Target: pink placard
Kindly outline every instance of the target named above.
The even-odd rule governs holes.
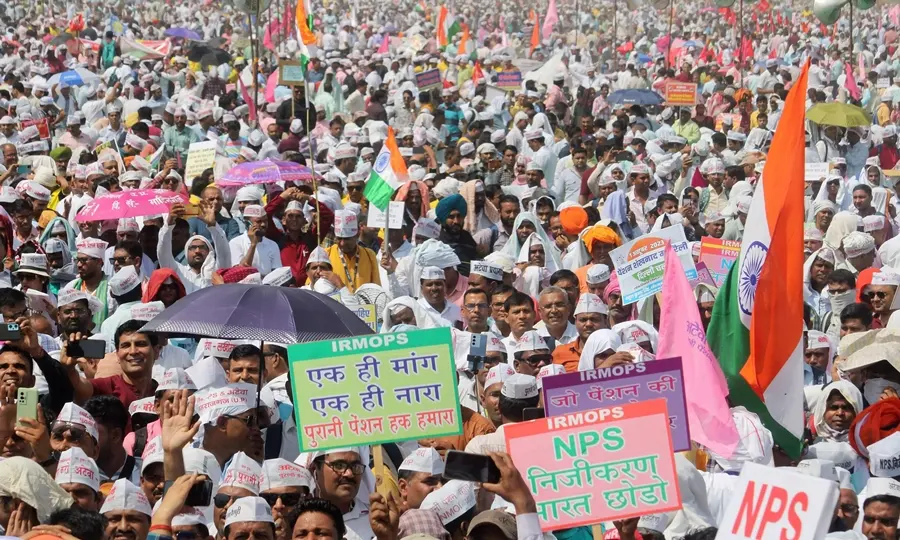
[[[608,521],[671,511],[682,508],[665,399],[655,399],[620,406],[591,410],[504,426],[507,450],[535,498],[543,532],[591,525]]]

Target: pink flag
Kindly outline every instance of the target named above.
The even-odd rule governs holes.
[[[275,89],[278,85],[279,79],[279,70],[275,70],[267,79],[266,84],[264,95],[267,103],[273,103],[276,101],[275,96]]]
[[[385,34],[382,39],[381,45],[377,51],[378,54],[386,54],[389,52],[390,36],[387,34]]]
[[[553,27],[559,20],[555,0],[550,0],[546,15],[541,30],[541,35],[545,38],[549,38],[552,33]]]
[[[850,63],[845,63],[845,71],[846,77],[845,86],[853,99],[858,100],[861,98],[861,91],[858,86],[854,78],[852,69]]]
[[[719,365],[708,345],[694,295],[681,263],[668,241],[665,250],[665,259],[662,295],[659,338],[657,353],[658,358],[682,357],[685,389],[691,439],[724,456],[730,457],[739,441],[739,436],[726,399],[728,392],[726,381]]]
[[[272,23],[266,25],[265,31],[263,39],[263,44],[265,48],[271,51],[275,52],[275,47],[272,38]]]
[[[900,26],[900,5],[893,5],[889,10],[889,16],[891,21],[894,26]]]
[[[241,94],[244,101],[249,107],[249,118],[251,122],[255,121],[257,116],[256,111],[256,104],[251,97],[246,86],[242,81],[241,77],[238,77],[238,84],[240,88]]]
[[[863,54],[860,52],[858,55],[858,72],[860,80],[864,81],[867,79]]]

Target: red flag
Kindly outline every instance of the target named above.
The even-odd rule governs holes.
[[[769,10],[770,6],[767,0],[761,0],[758,4],[759,9],[764,12]]]
[[[747,59],[751,59],[755,58],[754,50],[752,44],[751,40],[745,36],[742,41],[741,48],[740,56],[741,60]]]
[[[480,80],[483,80],[485,77],[479,62],[476,61],[473,71],[472,78],[473,83],[477,86]]]
[[[251,122],[255,121],[257,116],[256,111],[256,103],[252,99],[245,84],[244,84],[242,80],[239,76],[237,82],[241,92],[242,98],[249,108],[249,118]]]

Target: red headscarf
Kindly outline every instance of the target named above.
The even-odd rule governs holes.
[[[220,269],[216,271],[223,279],[226,284],[236,283],[253,274],[260,272],[255,267],[235,266],[227,269]]]
[[[861,456],[868,459],[867,447],[900,430],[900,398],[890,398],[879,401],[863,410],[854,420],[850,428],[849,442],[855,451]]]
[[[178,300],[186,296],[186,289],[175,271],[169,268],[163,268],[153,271],[144,290],[142,297],[142,302],[145,303],[156,301],[160,289],[164,282],[170,278],[173,280],[178,290]]]
[[[880,270],[870,267],[861,271],[858,276],[856,282],[856,303],[862,303],[862,293],[865,287],[871,284],[873,275]]]

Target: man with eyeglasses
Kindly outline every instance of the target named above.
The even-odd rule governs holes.
[[[290,531],[286,529],[286,513],[291,510],[302,500],[310,496],[315,486],[311,473],[306,469],[292,462],[279,458],[263,461],[260,489],[260,496],[271,508],[276,527],[276,537],[281,538],[290,538]]]
[[[113,540],[146,540],[149,531],[152,512],[152,507],[142,490],[126,479],[120,479],[114,483],[99,512],[107,519],[106,538]]]
[[[115,309],[115,305],[110,295],[107,276],[103,273],[103,263],[108,243],[95,238],[84,238],[76,243],[76,266],[79,277],[65,285],[63,289],[74,289],[94,296],[102,306],[93,315],[94,327],[99,329],[103,322]]]
[[[343,203],[350,202],[361,204],[364,198],[363,193],[366,181],[368,178],[368,173],[361,173],[351,172],[347,177],[346,190],[347,188],[347,200]]]
[[[537,332],[547,343],[550,350],[554,350],[556,345],[567,344],[578,339],[578,333],[575,325],[570,322],[570,314],[573,306],[569,306],[569,297],[566,291],[556,286],[550,286],[541,291],[538,300],[538,305],[542,321],[535,325]]]
[[[225,515],[236,501],[244,497],[254,497],[260,494],[260,484],[263,474],[263,470],[258,462],[243,452],[238,452],[233,455],[230,463],[223,473],[223,477],[213,498],[213,521],[216,531],[210,531],[215,537],[217,532],[225,532]]]
[[[886,326],[892,313],[894,300],[898,286],[900,286],[900,274],[888,269],[874,273],[870,284],[865,290],[863,295],[863,300],[868,302],[871,306],[875,320],[879,321],[881,327]]]
[[[537,375],[541,368],[552,363],[552,357],[548,346],[544,338],[536,331],[531,330],[525,333],[516,343],[514,351],[514,358],[513,367],[517,373],[528,375],[533,377]]]
[[[99,455],[99,435],[96,421],[86,410],[71,402],[65,405],[51,426],[50,433],[50,445],[54,452],[61,452],[74,447],[81,448],[88,457],[96,460]]]
[[[491,311],[488,293],[482,289],[474,288],[470,288],[464,295],[464,299],[462,315],[466,331],[473,333],[484,333],[490,331],[489,324],[489,318]]]
[[[312,460],[309,466],[316,484],[316,496],[331,502],[341,511],[346,528],[353,531],[361,538],[372,538],[373,534],[368,517],[369,502],[367,497],[370,490],[364,490],[365,497],[359,497],[361,482],[371,482],[367,474],[369,452],[367,447],[355,447],[349,450],[312,453],[308,458]],[[373,491],[375,486],[367,486]]]
[[[245,452],[259,463],[263,462],[263,439],[257,419],[256,403],[257,389],[255,384],[237,383],[222,387],[211,387],[197,394],[197,408],[200,413],[200,421],[204,429],[202,448],[213,454],[220,465],[224,467],[235,454]]]

